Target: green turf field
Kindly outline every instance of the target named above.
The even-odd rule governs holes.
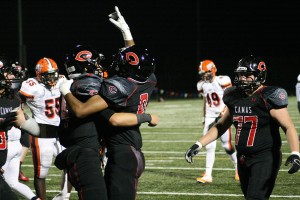
[[[205,155],[203,151],[194,159],[194,164],[188,164],[184,158],[185,151],[195,142],[202,133],[201,122],[202,113],[201,99],[194,99],[192,100],[166,100],[162,102],[151,101],[147,111],[153,113],[158,114],[160,118],[160,123],[157,127],[153,128],[142,125],[143,145],[143,149],[146,159],[146,168],[140,179],[139,183],[137,200],[192,200],[196,199],[215,200],[237,200],[243,198],[238,182],[234,180],[234,170],[232,162],[222,149],[219,140],[217,145],[216,158],[213,173],[213,184],[201,185],[196,182],[195,178],[201,174],[204,170],[205,164]],[[288,199],[300,199],[300,190],[298,189],[300,184],[300,172],[292,175],[287,173],[288,168],[282,165],[271,199],[281,200]],[[47,181],[47,199],[50,199],[58,193],[60,188],[60,178],[61,172],[53,166],[50,171]],[[295,97],[290,97],[288,109],[298,131],[300,131],[300,116],[298,112]],[[30,177],[29,186],[33,190],[33,169],[32,164],[31,155],[29,152],[22,167],[24,174]],[[282,133],[283,143],[283,161],[285,161],[290,151],[283,133]],[[71,195],[71,199],[78,199],[75,190]]]

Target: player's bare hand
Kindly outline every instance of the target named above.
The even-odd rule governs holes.
[[[155,114],[151,114],[151,120],[148,125],[148,126],[153,127],[157,125],[159,121],[159,117]]]

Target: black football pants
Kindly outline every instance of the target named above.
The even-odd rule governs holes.
[[[75,156],[73,164],[67,163],[68,178],[72,185],[76,190],[78,192],[78,196],[80,200],[97,200],[95,199],[103,200],[107,200],[107,192],[102,172],[100,158],[100,154],[99,150],[95,149],[85,148],[80,148],[77,154],[69,157]],[[69,161],[67,158],[67,162]],[[72,160],[74,159],[69,159]]]
[[[269,199],[275,185],[275,183],[281,163],[282,155],[281,151],[277,150],[275,152],[269,151],[260,154],[248,156],[238,155],[238,171],[240,179],[241,187],[242,191],[244,195],[247,200],[265,200]]]
[[[143,153],[139,150],[137,150],[133,147],[129,145],[119,145],[112,148],[108,148],[107,155],[108,159],[107,164],[105,168],[105,176],[104,174],[108,195],[109,200],[134,200],[136,197],[137,187],[138,183],[138,179],[144,170],[145,166],[145,162]]]

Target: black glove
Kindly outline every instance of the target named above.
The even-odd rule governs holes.
[[[0,127],[1,129],[5,129],[9,126],[12,126],[14,121],[16,120],[17,112],[10,112],[6,114],[5,114],[3,118],[0,118]]]
[[[288,166],[291,162],[292,166],[288,172],[290,174],[292,174],[296,172],[300,169],[300,157],[298,156],[299,155],[293,154],[289,156],[286,161],[285,166]]]
[[[193,162],[192,158],[196,155],[197,155],[199,151],[202,147],[201,143],[199,142],[196,143],[188,149],[185,155],[185,158],[188,163],[193,163]]]

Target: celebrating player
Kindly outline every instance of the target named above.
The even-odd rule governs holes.
[[[105,144],[107,148],[108,161],[105,170],[105,181],[108,192],[108,198],[113,200],[118,199],[135,199],[137,187],[138,179],[143,171],[145,166],[143,153],[141,152],[142,140],[139,128],[139,124],[144,122],[148,122],[152,125],[156,125],[158,119],[152,118],[150,114],[145,114],[146,107],[152,92],[156,84],[156,78],[154,74],[155,66],[155,60],[148,50],[135,46],[130,46],[127,44],[134,44],[129,28],[122,15],[116,6],[116,12],[109,16],[111,21],[122,31],[124,40],[127,47],[120,50],[115,56],[112,64],[108,71],[109,78],[104,80],[101,86],[100,95],[95,95],[83,104],[79,101],[68,91],[68,87],[64,87],[64,84],[61,85],[60,90],[71,107],[76,116],[85,117],[101,110],[109,106],[117,112],[125,112],[137,114],[138,120],[138,124],[134,126],[120,127],[113,127],[105,123],[101,123],[101,130],[104,135]],[[110,118],[111,114],[106,114],[106,120]]]

